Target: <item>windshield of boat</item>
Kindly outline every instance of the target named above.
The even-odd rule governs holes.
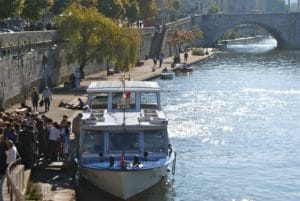
[[[135,109],[136,107],[136,93],[134,92],[113,92],[112,95],[112,109],[124,109],[122,108],[131,109]]]
[[[144,151],[147,152],[152,153],[150,152],[157,153],[164,153],[166,150],[166,137],[164,132],[162,131],[164,130],[153,130],[149,131],[145,131],[144,134]]]
[[[104,134],[102,131],[98,131],[86,130],[85,133],[83,141],[83,153],[95,153],[104,152]]]
[[[141,109],[158,109],[158,98],[157,93],[153,92],[142,92],[141,95]]]
[[[118,151],[138,151],[139,149],[139,133],[137,132],[123,132],[119,131],[121,132],[117,132],[111,133],[109,135],[109,151],[113,151],[111,152]]]
[[[107,109],[108,101],[108,93],[103,93],[99,94],[93,94],[91,95],[90,106],[91,109]]]

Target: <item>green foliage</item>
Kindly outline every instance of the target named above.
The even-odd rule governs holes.
[[[157,15],[157,8],[156,1],[154,0],[140,0],[139,2],[140,18],[144,20],[151,19]]]
[[[171,33],[171,37],[168,43],[174,45],[178,48],[178,50],[179,52],[181,48],[184,44],[188,45],[187,44],[191,45],[198,39],[203,37],[203,32],[196,28],[194,28],[190,31],[182,30],[177,29],[175,30]]]
[[[85,6],[86,7],[97,7],[98,1],[96,0],[81,0],[81,5]]]
[[[124,18],[125,12],[125,8],[124,10],[123,4],[121,0],[98,0],[98,10],[103,14],[108,17],[115,19],[120,19]]]
[[[223,36],[222,39],[225,40],[230,39],[234,39],[238,37],[238,31],[235,27],[234,29],[231,29],[226,32]]]
[[[15,16],[20,16],[22,13],[24,5],[24,0],[0,0],[0,19],[2,19]]]
[[[179,0],[168,0],[169,8],[169,9],[174,10],[178,10],[180,6],[180,4]]]
[[[66,9],[61,16],[56,18],[59,29],[58,30],[63,38],[69,41],[68,63],[73,63],[77,61],[79,64],[84,66],[89,62],[95,60],[98,64],[108,60],[112,63],[118,63],[118,64],[122,70],[128,70],[136,62],[140,43],[139,36],[139,32],[136,30],[128,30],[120,27],[111,20],[98,12],[96,8],[92,7],[84,7],[78,4],[73,4]]]
[[[48,1],[46,0],[38,0],[40,1],[32,0],[25,0],[24,8],[23,11],[22,16],[29,19],[36,20],[40,19],[40,18],[43,13],[45,8],[47,8],[48,4]]]
[[[138,19],[140,13],[139,6],[138,2],[135,0],[126,0],[124,4],[125,11],[125,15],[129,20],[129,22],[132,22]]]
[[[220,9],[219,8],[217,4],[213,4],[215,5],[212,5],[210,9],[208,11],[209,14],[214,14],[218,13]]]
[[[192,55],[199,56],[204,56],[205,54],[204,53],[204,49],[202,48],[196,48],[192,50]]]

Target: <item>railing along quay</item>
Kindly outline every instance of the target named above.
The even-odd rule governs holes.
[[[8,195],[9,195],[9,201],[25,201],[24,195],[23,194],[23,190],[25,194],[25,186],[26,186],[25,182],[24,169],[24,165],[20,165],[21,163],[21,159],[19,158],[8,165],[5,176],[6,176],[7,191]],[[3,194],[6,193],[6,192],[2,192]],[[2,184],[5,185],[5,184],[6,183]]]

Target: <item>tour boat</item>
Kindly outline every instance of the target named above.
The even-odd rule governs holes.
[[[165,113],[162,111],[160,97],[160,87],[156,82],[142,81],[133,81],[122,80],[118,81],[102,81],[92,82],[87,89],[89,109],[83,113],[83,117],[80,126],[80,145],[78,163],[80,176],[101,189],[115,196],[123,199],[127,199],[140,193],[157,183],[169,174],[174,174],[175,170],[176,154],[173,150],[169,140],[167,127],[168,123]]]
[[[184,63],[180,68],[181,72],[190,72],[194,69],[190,64],[186,63]]]
[[[162,70],[160,74],[160,78],[163,79],[173,79],[174,77],[174,72],[166,68]]]

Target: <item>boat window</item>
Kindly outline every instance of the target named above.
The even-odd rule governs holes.
[[[141,109],[158,109],[158,102],[157,93],[153,92],[142,92],[141,95]]]
[[[161,153],[165,152],[166,147],[165,144],[165,136],[163,131],[161,130],[154,130],[150,131],[145,131],[144,134],[144,151],[157,153]]]
[[[125,107],[127,109],[135,109],[136,107],[136,93],[134,92],[124,92],[126,93],[120,92],[115,92],[113,93],[112,94],[112,102],[113,104],[112,109],[123,109]]]
[[[83,152],[86,153],[99,153],[101,150],[103,153],[104,149],[104,133],[101,131],[95,131],[87,130],[86,129],[85,134],[83,141]]]
[[[139,150],[139,134],[137,133],[110,133],[109,138],[109,151],[122,151],[127,150],[132,151]]]
[[[93,94],[91,97],[90,105],[91,109],[107,109],[108,99],[108,94],[106,93],[102,93],[100,94]]]

